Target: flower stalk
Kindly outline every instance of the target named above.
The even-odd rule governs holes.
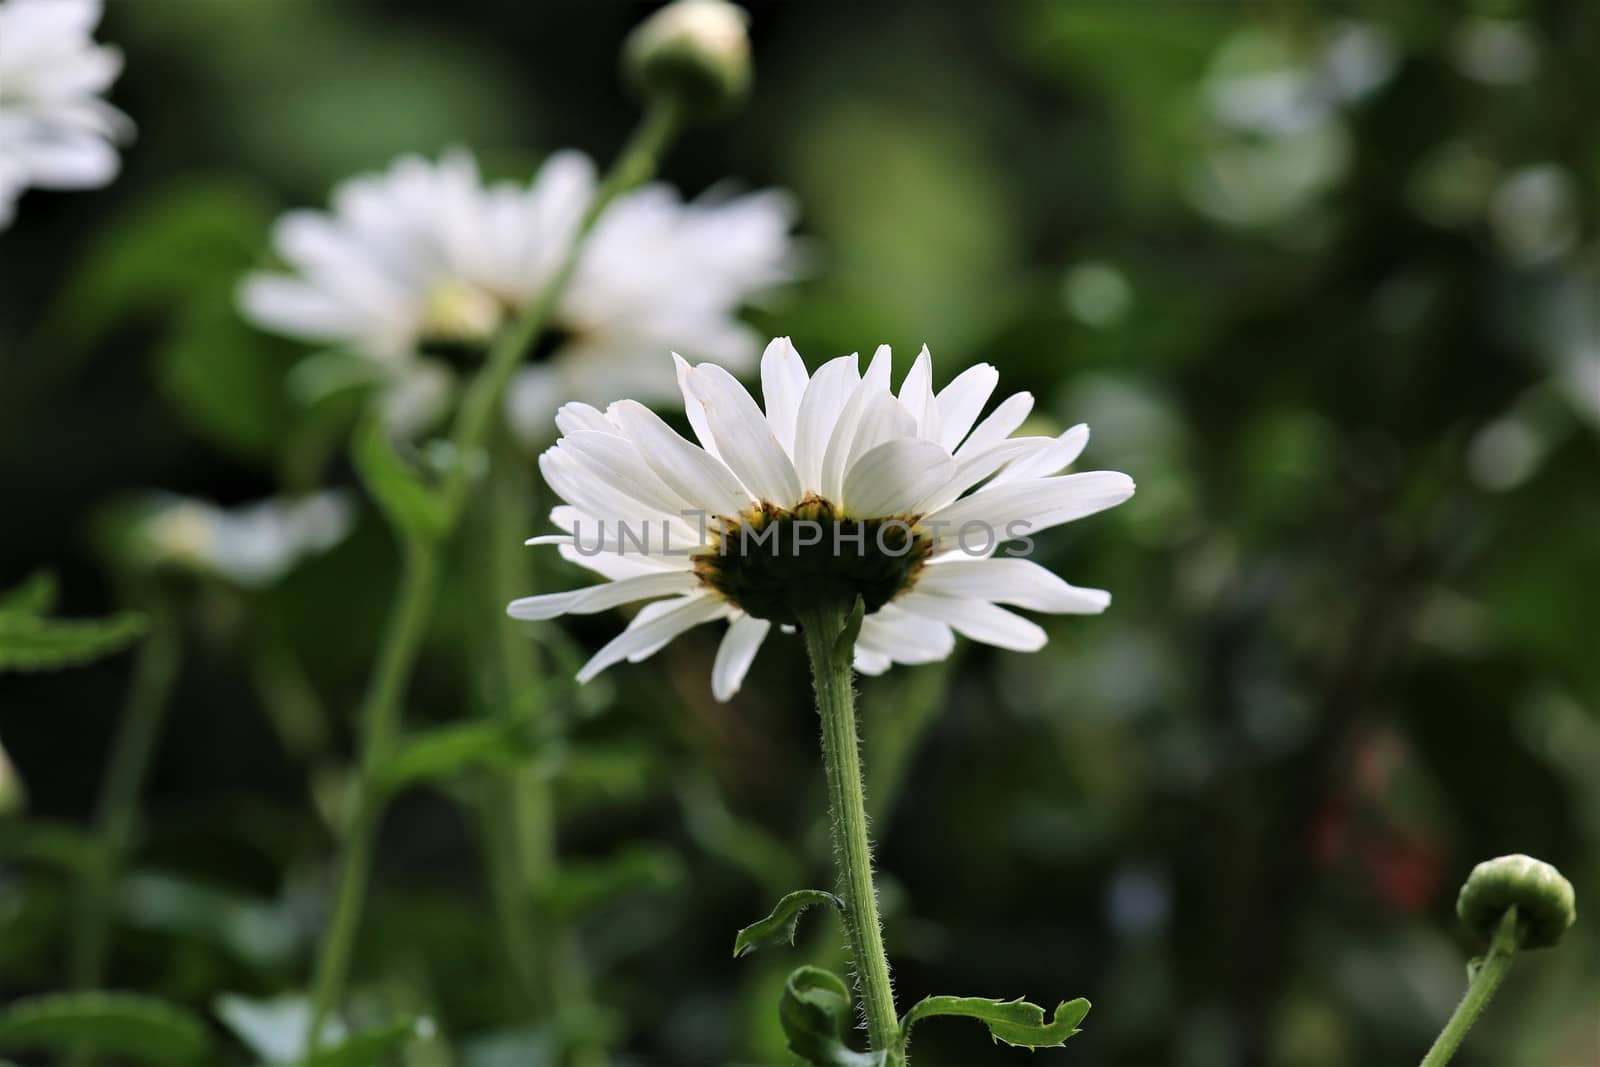
[[[822,721],[822,748],[845,925],[872,1051],[895,1057],[900,1026],[894,1002],[889,966],[883,943],[874,880],[854,703],[852,655],[860,618],[839,601],[822,600],[811,606],[797,608],[811,665],[819,715]]]
[[[359,923],[384,801],[373,780],[399,734],[399,703],[417,659],[439,580],[438,540],[431,542],[405,535],[403,545],[402,582],[379,653],[378,664],[361,713],[360,772],[344,838],[334,914],[320,952],[312,989],[312,1009],[306,1044],[309,1052],[318,1049],[324,1025],[342,996]],[[579,260],[586,239],[610,203],[619,195],[654,177],[659,161],[682,124],[680,106],[669,97],[654,102],[596,192],[558,270],[537,300],[495,337],[484,364],[468,386],[451,435],[456,458],[441,489],[446,536],[458,526],[473,486],[471,459],[483,453],[495,425],[509,380],[548,324]]]
[[[1517,906],[1511,906],[1502,916],[1487,953],[1473,973],[1465,994],[1422,1062],[1421,1067],[1445,1067],[1464,1040],[1468,1032],[1480,1016],[1509,971],[1513,958],[1521,942]]]
[[[151,626],[138,654],[126,709],[113,745],[96,818],[99,849],[80,886],[77,921],[73,925],[69,962],[72,986],[80,990],[97,989],[103,982],[109,948],[114,886],[138,827],[140,800],[166,716],[180,661],[180,642],[171,608],[158,600],[150,609]]]

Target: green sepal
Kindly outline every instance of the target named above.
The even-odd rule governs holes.
[[[130,612],[93,620],[59,620],[18,613],[0,613],[0,670],[31,671],[54,670],[83,664],[118,652],[144,635],[148,628],[148,619],[143,614]]]
[[[908,1043],[913,1025],[921,1019],[942,1015],[975,1018],[986,1024],[993,1039],[1015,1047],[1035,1048],[1060,1046],[1080,1030],[1076,1028],[1092,1007],[1087,999],[1081,998],[1059,1004],[1052,1018],[1047,1021],[1042,1007],[1019,998],[1009,1001],[987,998],[944,996],[926,997],[910,1009],[901,1022],[901,1048]]]
[[[363,483],[391,524],[409,537],[427,543],[434,543],[444,535],[449,524],[445,500],[433,487],[426,483],[418,469],[400,456],[379,419],[369,416],[356,428],[352,445],[352,458]]]
[[[767,917],[738,931],[733,952],[735,959],[759,948],[771,945],[794,945],[800,915],[807,909],[815,905],[831,904],[842,913],[845,907],[844,902],[832,893],[813,888],[792,892],[782,897]]]
[[[377,789],[391,793],[425,782],[452,779],[470,770],[507,768],[526,761],[537,747],[526,738],[522,725],[497,722],[475,722],[440,727],[415,733],[404,739],[393,753],[374,772],[373,783]]]
[[[780,1021],[790,1050],[814,1067],[883,1067],[887,1062],[887,1052],[870,1053],[856,1051],[845,1045],[845,1036],[853,1018],[851,993],[845,981],[831,971],[808,965],[796,969],[788,976],[780,1003]]]
[[[155,997],[121,993],[85,992],[41,995],[19,999],[0,1010],[0,1050],[32,1049],[64,1053],[79,1049],[157,1065],[175,1065],[217,1062],[212,1037],[204,1022],[191,1011]]]
[[[56,577],[53,572],[41,569],[32,573],[19,585],[0,594],[0,614],[13,614],[27,616],[39,616],[51,611],[55,605],[58,591]]]

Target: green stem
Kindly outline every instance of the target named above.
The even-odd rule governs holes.
[[[1487,954],[1469,983],[1466,993],[1422,1062],[1421,1067],[1444,1067],[1450,1060],[1505,978],[1521,940],[1516,907],[1512,906],[1502,917]]]
[[[843,640],[849,611],[841,603],[826,603],[805,608],[799,615],[810,660],[822,730],[822,750],[829,795],[841,896],[845,900],[844,922],[863,1005],[871,1050],[895,1056],[898,1043],[899,1027],[877,906],[855,716],[852,671],[853,641]]]
[[[391,615],[361,718],[361,773],[345,836],[334,916],[321,950],[313,986],[307,1049],[316,1050],[325,1021],[341,999],[359,923],[376,835],[385,801],[372,786],[373,770],[381,765],[399,732],[399,701],[411,674],[437,589],[439,544],[407,541],[400,594]],[[457,457],[442,488],[446,534],[455,529],[465,508],[471,487],[471,460],[482,452],[497,422],[504,392],[521,361],[547,326],[577,266],[585,240],[607,207],[618,195],[654,176],[658,161],[680,126],[680,108],[668,102],[653,104],[596,192],[558,269],[534,303],[495,337],[482,368],[467,387],[452,435]]]
[[[406,546],[400,592],[386,629],[377,664],[363,707],[361,719],[362,756],[360,772],[343,839],[341,865],[334,913],[327,936],[322,941],[313,987],[308,1049],[316,1050],[325,1022],[340,998],[348,974],[349,962],[359,925],[384,799],[371,780],[388,756],[399,732],[399,702],[423,637],[435,589],[438,562],[431,547],[411,543]]]
[[[176,622],[166,604],[158,603],[151,609],[151,630],[138,652],[129,699],[114,742],[97,813],[97,835],[100,848],[94,864],[82,879],[69,959],[71,982],[76,989],[94,989],[103,982],[109,947],[114,886],[139,825],[140,799],[167,711],[180,660],[180,639]]]

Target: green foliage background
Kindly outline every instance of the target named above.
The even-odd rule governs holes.
[[[1073,581],[1114,591],[1106,617],[1051,619],[1048,649],[1025,657],[962,644],[953,661],[862,683],[865,750],[900,1002],[945,992],[1096,1004],[1068,1048],[1031,1054],[990,1044],[979,1026],[941,1020],[918,1029],[917,1063],[1323,1064],[1415,1062],[1455,1001],[1472,947],[1452,916],[1455,888],[1475,861],[1520,850],[1557,864],[1578,887],[1580,923],[1560,950],[1528,954],[1459,1062],[1595,1063],[1600,835],[1600,460],[1599,8],[1581,3],[1013,3],[753,4],[758,86],[745,112],[680,144],[665,176],[691,193],[728,176],[797,194],[812,272],[755,320],[816,360],[889,341],[902,371],[925,340],[941,382],[977,359],[1039,396],[1039,428],[1093,425],[1088,466],[1128,471],[1141,488],[1128,506],[1040,538],[1041,559]],[[617,42],[646,9],[631,5],[193,0],[112,4],[99,36],[128,55],[113,98],[140,126],[118,183],[96,193],[27,194],[0,254],[0,588],[54,568],[66,617],[141,607],[107,559],[102,515],[125,492],[154,487],[230,502],[353,480],[340,443],[350,413],[304,408],[284,386],[300,348],[253,331],[233,311],[233,285],[264,258],[270,220],[403,151],[470,145],[495,173],[520,174],[562,145],[608,159],[635,115],[615,76]],[[698,632],[581,690],[551,681],[566,738],[493,747],[557,782],[568,876],[535,906],[571,922],[624,1063],[785,1063],[775,1008],[792,965],[837,965],[841,936],[824,908],[800,923],[799,945],[730,959],[733,936],[793,888],[830,883],[814,717],[798,643],[771,643],[733,704],[710,701],[711,633]],[[175,590],[186,652],[131,874],[118,891],[113,987],[157,993],[210,1014],[219,993],[266,999],[304,985],[358,701],[396,573],[392,542],[370,505],[351,540],[258,594],[190,582]],[[466,1065],[523,1062],[552,1037],[518,1002],[482,878],[467,778],[405,792],[388,821],[356,978],[384,1010],[429,1013]],[[90,815],[130,668],[126,654],[78,671],[0,679],[0,735],[29,792],[28,811],[0,822],[0,999],[60,988],[71,826]],[[405,714],[414,729],[465,722],[470,650],[502,626],[460,552]],[[571,665],[618,626],[612,614],[536,630],[546,658]],[[543,561],[547,589],[577,577]],[[455,738],[474,765],[484,739]]]

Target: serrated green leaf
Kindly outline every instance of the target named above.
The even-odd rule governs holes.
[[[117,993],[87,992],[33,996],[15,1001],[0,1011],[0,1049],[63,1051],[79,1048],[160,1065],[214,1062],[213,1038],[202,1020],[188,1010],[154,997]]]
[[[780,1020],[789,1049],[808,1063],[821,1067],[882,1067],[887,1057],[886,1052],[870,1053],[855,1051],[845,1044],[845,1035],[853,1019],[851,994],[844,980],[832,972],[813,966],[802,966],[788,976],[780,1003]]]
[[[92,620],[56,620],[18,614],[0,614],[0,670],[31,671],[53,670],[82,664],[120,651],[143,635],[149,626],[144,614],[124,613],[104,619]]]
[[[622,849],[612,856],[593,861],[575,860],[564,861],[555,877],[547,882],[535,895],[536,905],[555,922],[567,923],[627,893],[670,890],[681,884],[684,877],[683,861],[673,850],[653,846],[638,845]]]
[[[807,909],[815,905],[831,904],[842,913],[846,905],[834,894],[821,890],[809,889],[792,892],[783,897],[767,917],[738,931],[734,948],[734,957],[738,958],[763,946],[781,944],[794,945],[800,915]]]
[[[325,1047],[303,1061],[301,1067],[369,1067],[386,1062],[414,1038],[426,1037],[431,1033],[433,1024],[428,1019],[406,1019],[355,1033],[333,1046]]]
[[[437,541],[444,534],[448,521],[444,499],[423,480],[419,472],[400,457],[378,418],[368,418],[356,430],[353,443],[353,460],[365,486],[391,523],[409,536],[427,542]]]
[[[428,781],[449,780],[469,770],[515,766],[534,754],[536,747],[526,739],[519,724],[492,722],[474,722],[447,726],[419,732],[403,740],[398,748],[377,771],[374,780],[378,788],[392,792]]]
[[[47,570],[39,570],[28,576],[22,583],[0,595],[0,613],[36,616],[49,612],[55,605],[57,597],[57,581],[54,573]]]
[[[1043,1008],[1019,998],[1009,1001],[988,998],[933,996],[925,998],[910,1009],[901,1023],[901,1045],[908,1043],[912,1026],[921,1019],[942,1015],[974,1018],[984,1022],[995,1041],[1018,1047],[1034,1048],[1059,1046],[1079,1031],[1077,1026],[1090,1011],[1090,1001],[1080,998],[1059,1004],[1048,1023]]]

